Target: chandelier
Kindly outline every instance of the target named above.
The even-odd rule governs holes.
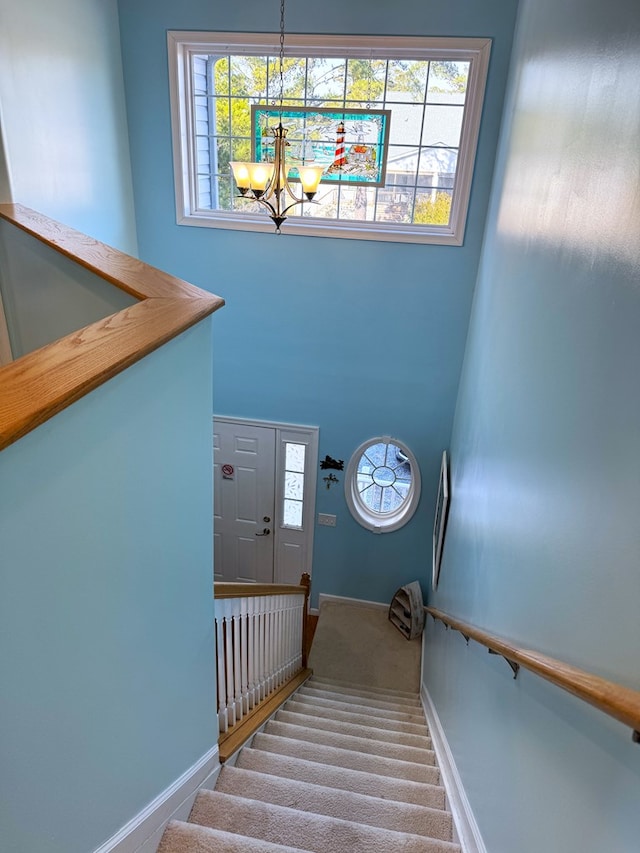
[[[267,208],[268,214],[276,226],[276,233],[281,233],[281,225],[286,220],[288,211],[297,205],[310,201],[315,197],[324,170],[324,166],[308,165],[300,165],[298,169],[303,196],[296,195],[288,180],[288,168],[286,164],[287,128],[282,126],[282,116],[284,93],[284,28],[285,0],[281,0],[280,9],[279,85],[279,99],[280,117],[278,125],[268,128],[268,132],[274,139],[274,162],[230,162],[234,178],[241,197],[257,202]]]

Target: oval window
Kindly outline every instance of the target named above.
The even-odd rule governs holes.
[[[415,512],[420,496],[420,474],[417,462],[412,452],[398,439],[386,436],[370,439],[357,448],[348,465],[345,480],[345,497],[351,514],[364,527],[378,533],[390,532],[398,529],[408,522]]]

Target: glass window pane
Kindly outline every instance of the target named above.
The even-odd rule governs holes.
[[[425,109],[425,113],[422,143],[426,146],[447,146],[455,148],[459,146],[464,111],[462,106],[436,105],[428,105]]]
[[[251,138],[251,112],[249,102],[246,98],[232,98],[230,102],[231,114],[231,131],[234,137],[240,137]]]
[[[414,102],[420,102],[424,101],[429,62],[423,61],[391,60],[388,64],[388,72],[386,96],[387,100],[410,100]]]
[[[386,187],[398,185],[415,184],[416,176],[418,170],[420,150],[418,146],[390,146],[388,153],[386,179]]]
[[[284,526],[289,527],[302,528],[303,512],[303,504],[299,501],[288,499],[284,501]]]
[[[229,58],[225,57],[219,59],[215,62],[213,71],[214,83],[214,90],[216,94],[227,94],[229,91]]]
[[[346,100],[353,106],[360,106],[364,108],[368,105],[377,108],[379,100],[383,97],[386,72],[386,60],[359,59],[348,59]]]
[[[375,512],[380,512],[382,503],[382,488],[374,484],[371,488],[361,493],[362,499],[369,509]]]
[[[431,63],[427,96],[428,102],[451,102],[446,99],[457,95],[459,103],[463,103],[467,88],[470,62],[435,61]]]
[[[339,58],[308,58],[307,98],[313,102],[317,99],[343,99],[344,87],[346,60]]]
[[[376,211],[376,221],[383,222],[407,223],[411,221],[414,190],[409,191],[397,192],[387,195],[379,194],[378,204]]]
[[[420,153],[420,159],[418,181],[418,187],[439,187],[452,190],[457,167],[458,153],[456,149],[442,148],[423,148]]]
[[[285,472],[285,498],[290,498],[302,501],[303,496],[304,482],[304,475],[299,473],[289,472]]]
[[[306,448],[305,444],[298,444],[287,442],[285,442],[285,468],[287,471],[291,471],[304,473],[305,456]]]
[[[375,190],[364,187],[352,187],[344,186],[341,188],[340,201],[340,218],[355,221],[373,220],[375,205]]]
[[[390,123],[389,144],[412,145],[418,146],[421,141],[424,108],[422,104],[418,105],[410,103],[392,103],[386,105],[392,110]]]
[[[389,512],[393,512],[398,509],[404,500],[403,496],[396,491],[392,487],[383,488],[383,494],[382,507],[381,511],[385,513]]]
[[[450,220],[451,205],[452,195],[450,191],[441,190],[435,191],[435,190],[428,193],[418,193],[416,200],[413,221],[420,224],[441,225],[448,225]]]
[[[235,55],[231,57],[231,95],[242,95],[246,97],[260,97],[264,92],[266,83],[264,58],[260,57]]]

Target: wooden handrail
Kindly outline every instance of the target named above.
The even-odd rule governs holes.
[[[291,585],[242,583],[216,582],[214,585],[214,599],[223,599],[253,597],[268,595],[305,595],[306,591],[306,587],[301,585]]]
[[[435,619],[483,645],[492,652],[500,655],[513,664],[523,667],[552,683],[632,728],[634,741],[640,743],[640,692],[607,680],[553,658],[534,651],[519,647],[505,640],[459,620],[433,607],[425,607],[425,611]]]
[[[301,594],[305,596],[304,609],[305,618],[303,624],[302,647],[302,667],[307,668],[309,628],[308,621],[308,615],[311,579],[309,574],[306,572],[301,575],[300,585],[236,583],[230,582],[215,582],[214,587],[214,599],[225,599],[249,597],[257,597],[265,595],[297,595]]]
[[[138,300],[136,304],[25,355],[0,368],[0,450],[14,442],[123,370],[225,305],[223,299],[152,267],[126,254],[18,204],[0,204],[0,217]]]

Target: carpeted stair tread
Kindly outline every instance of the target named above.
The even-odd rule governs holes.
[[[314,696],[298,691],[295,695],[296,701],[304,704],[363,714],[368,714],[373,717],[381,719],[387,719],[392,721],[407,722],[415,724],[424,723],[424,717],[408,712],[402,712],[386,710],[363,704],[345,701],[340,701]]]
[[[386,743],[400,744],[421,749],[432,749],[431,738],[423,734],[419,735],[408,733],[391,731],[380,728],[323,717],[317,717],[310,714],[302,714],[289,711],[286,707],[277,712],[274,719],[278,721],[312,729],[317,729],[350,735]]]
[[[157,853],[461,853],[452,815],[448,807],[420,697],[420,642],[407,643],[378,608],[323,603],[311,654],[315,674],[286,701],[243,749],[219,771],[215,791],[202,789],[197,795],[188,822],[169,821]]]
[[[420,706],[407,705],[400,701],[396,702],[342,693],[338,692],[334,692],[316,687],[310,687],[306,685],[300,689],[299,694],[307,696],[341,702],[353,702],[374,709],[412,714],[416,717],[421,718],[423,713]]]
[[[359,823],[371,826],[450,841],[452,837],[452,818],[449,812],[417,805],[395,802],[360,793],[347,792],[320,784],[305,783],[235,767],[226,767],[221,771],[216,787],[216,791],[345,820],[352,820],[356,816]]]
[[[435,753],[431,750],[375,740],[370,738],[305,727],[275,720],[270,720],[264,728],[265,733],[308,743],[330,746],[407,762],[414,762],[435,765]]]
[[[298,702],[294,695],[282,708],[298,715],[307,715],[317,718],[324,718],[374,728],[385,732],[406,733],[413,734],[424,737],[428,737],[429,731],[425,722],[409,722],[392,720],[385,716],[381,717],[363,713],[355,713],[351,711],[345,711],[308,702]]]
[[[238,756],[236,767],[249,769],[266,774],[314,784],[323,784],[339,790],[366,794],[392,801],[403,802],[443,809],[445,805],[445,791],[438,783],[423,783],[401,778],[393,778],[363,771],[332,765],[320,765],[316,762],[297,757],[245,747]]]
[[[229,795],[216,791],[202,791],[197,795],[189,821],[228,831],[235,831],[241,826],[243,835],[266,840],[273,843],[294,845],[316,853],[386,853],[394,851],[407,853],[460,853],[459,844],[368,826],[362,824]]]
[[[309,851],[273,843],[207,827],[197,824],[173,820],[167,825],[159,847],[157,853],[309,853]]]
[[[257,733],[252,744],[255,748],[301,758],[323,764],[334,765],[395,778],[404,778],[431,784],[439,784],[439,771],[435,766],[416,763],[374,755],[364,754],[356,751],[297,740],[264,733]]]
[[[405,691],[386,688],[336,679],[331,679],[314,673],[310,681],[316,683],[345,688],[350,691],[363,691],[384,697],[385,695],[419,700],[420,694],[414,691]]]
[[[347,686],[324,680],[318,679],[311,677],[305,684],[306,687],[348,696],[394,703],[399,704],[404,707],[410,707],[417,708],[420,714],[422,710],[419,694],[399,693],[395,691],[386,691],[382,693],[378,691],[371,691],[364,687]]]

